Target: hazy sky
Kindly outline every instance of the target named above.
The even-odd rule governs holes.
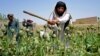
[[[23,10],[29,11],[30,12],[35,13],[44,17],[48,19],[50,14],[53,10],[55,6],[55,4],[60,0],[0,0],[0,13],[7,15],[9,13],[13,13],[15,17],[19,19],[19,21],[21,21],[25,18],[26,19],[30,19],[35,20],[33,21],[40,24],[44,24],[44,21],[43,20],[39,20],[39,19],[28,15],[23,13]],[[66,4],[68,9],[68,13],[70,13],[72,15],[73,19],[84,18],[84,17],[99,16],[100,18],[100,0],[61,0],[64,1]]]

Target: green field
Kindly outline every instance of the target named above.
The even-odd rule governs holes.
[[[0,28],[0,56],[100,56],[100,26],[99,26],[100,24],[96,25],[70,25],[66,28],[65,33],[65,39],[63,43],[56,35],[52,34],[51,30],[48,34],[49,35],[45,35],[41,38],[39,35],[42,28],[43,29],[43,27],[41,28],[40,26],[40,28],[36,28],[35,31],[30,31],[22,27],[20,29],[20,33],[19,31],[20,37],[18,42],[16,42],[14,37],[7,37],[7,35],[5,35],[7,24],[6,26],[7,22],[8,21],[2,20],[2,21],[1,23],[1,19],[5,17],[0,16],[0,23],[4,24],[4,26]],[[69,48],[66,48],[66,42],[69,42]],[[26,33],[29,32],[29,34]]]
[[[27,33],[26,34],[27,30],[25,28],[21,28],[20,31],[20,38],[18,42],[16,42],[13,38],[9,37],[6,36],[8,35],[4,35],[4,33],[6,29],[0,29],[0,55],[5,56],[100,56],[100,27],[98,26],[91,25],[89,26],[79,27],[70,25],[70,27],[69,25],[66,29],[65,38],[65,42],[63,42],[57,37],[50,32],[48,34],[50,35],[46,36],[45,35],[42,39],[39,35],[39,31],[41,30],[37,29],[36,31],[28,31],[29,32],[30,32],[34,35],[29,34],[28,36]],[[65,44],[67,40],[68,42],[69,40],[69,48],[66,48]]]

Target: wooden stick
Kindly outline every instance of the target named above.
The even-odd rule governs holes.
[[[32,16],[39,18],[45,21],[49,21],[47,19],[35,14],[25,11],[22,11],[25,13]]]

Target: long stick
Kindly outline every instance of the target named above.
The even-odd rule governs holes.
[[[47,19],[35,14],[25,11],[22,11],[25,13],[32,16],[39,18],[45,21],[49,21]]]

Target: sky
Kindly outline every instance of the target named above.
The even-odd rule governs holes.
[[[0,0],[0,13],[6,15],[9,13],[15,14],[14,15],[14,17],[18,19],[20,20],[18,21],[22,21],[24,19],[30,19],[34,21],[36,23],[41,24],[45,24],[46,22],[42,20],[41,20],[38,18],[36,18],[34,17],[23,13],[23,10],[25,10],[36,14],[46,18],[49,19],[49,17],[51,13],[54,9],[55,6],[58,1],[62,1],[66,3],[68,14],[69,12],[72,16],[73,20],[81,18],[92,17],[92,16],[96,16],[100,17],[100,0]]]

